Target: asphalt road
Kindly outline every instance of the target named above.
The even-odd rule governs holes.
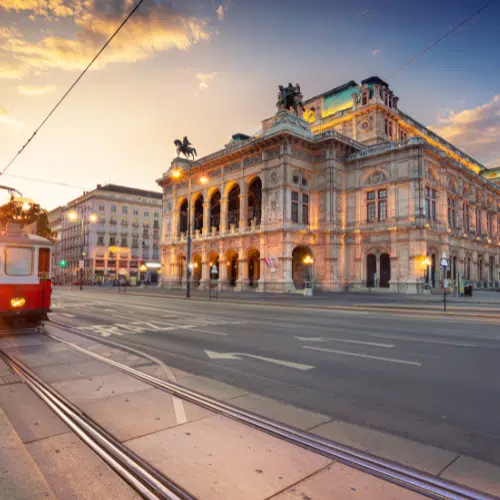
[[[52,319],[82,328],[87,332],[110,337],[115,341],[140,349],[174,367],[225,382],[268,397],[357,424],[367,426],[495,463],[500,464],[500,330],[497,319],[427,318],[420,313],[403,315],[357,311],[310,310],[305,307],[271,307],[258,303],[254,305],[191,301],[103,292],[96,289],[86,291],[55,289]]]

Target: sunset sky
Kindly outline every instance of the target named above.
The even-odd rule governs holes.
[[[277,85],[299,82],[306,99],[352,79],[359,81],[371,75],[386,77],[481,6],[477,0],[422,0],[418,2],[385,0],[358,2],[335,0],[222,0],[147,0],[18,159],[0,179],[0,184],[8,184],[50,209],[81,194],[82,188],[91,189],[106,182],[159,190],[156,182],[175,156],[174,139],[187,135],[202,157],[223,147],[234,132],[253,134],[259,129],[261,120],[275,113]],[[0,0],[0,171],[7,164],[135,4],[135,0]],[[496,2],[388,82],[400,99],[400,108],[489,166],[500,166],[500,58],[497,51],[500,46],[500,2]],[[27,180],[23,176],[70,184],[73,188]]]

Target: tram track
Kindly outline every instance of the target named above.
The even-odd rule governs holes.
[[[433,499],[468,500],[493,500],[495,497],[434,476],[367,453],[269,419],[187,388],[175,382],[165,381],[97,354],[55,335],[45,332],[47,336],[99,361],[107,364],[152,386],[191,403],[259,430],[278,438],[359,470]],[[74,327],[56,321],[50,323],[60,330],[138,355],[150,360],[160,361],[127,345],[80,331]]]
[[[195,497],[151,466],[124,445],[87,415],[60,394],[48,384],[41,379],[21,361],[0,349],[0,357],[52,410],[76,435],[139,494],[147,500],[195,500]],[[23,333],[30,333],[26,329]]]

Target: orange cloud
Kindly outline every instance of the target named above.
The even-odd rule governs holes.
[[[71,6],[74,2],[62,0],[1,0],[0,8],[9,11],[21,12],[22,11],[28,11],[33,14],[45,17],[49,17],[53,16],[62,17],[71,16],[74,12]]]
[[[430,128],[435,132],[443,137],[472,156],[487,164],[494,162],[500,155],[500,143],[497,138],[500,137],[500,95],[495,95],[489,103],[458,112],[451,112],[448,116],[438,118],[438,125]]]
[[[32,96],[43,95],[55,92],[57,86],[53,85],[44,85],[40,86],[34,85],[20,85],[16,88],[20,94],[28,96]]]
[[[49,0],[45,1],[27,0],[25,9],[25,0],[8,0],[11,10],[15,10],[14,5],[22,5],[24,10],[34,12],[44,16],[46,12],[61,17],[73,15],[77,34],[72,39],[58,36],[46,36],[34,42],[7,28],[0,28],[0,50],[11,57],[25,73],[28,68],[41,70],[48,69],[81,70],[87,65],[133,7],[133,0],[117,0],[111,3],[103,0]],[[148,7],[140,8],[114,39],[96,62],[93,68],[98,69],[112,63],[127,63],[148,59],[154,56],[155,52],[172,49],[187,50],[200,41],[209,40],[212,35],[207,26],[207,21],[172,11],[165,6],[160,6],[150,3]],[[40,7],[39,3],[49,5]]]

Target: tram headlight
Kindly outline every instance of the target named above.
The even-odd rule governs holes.
[[[26,302],[25,298],[21,297],[15,297],[10,300],[10,303],[13,308],[20,308],[24,306]]]

